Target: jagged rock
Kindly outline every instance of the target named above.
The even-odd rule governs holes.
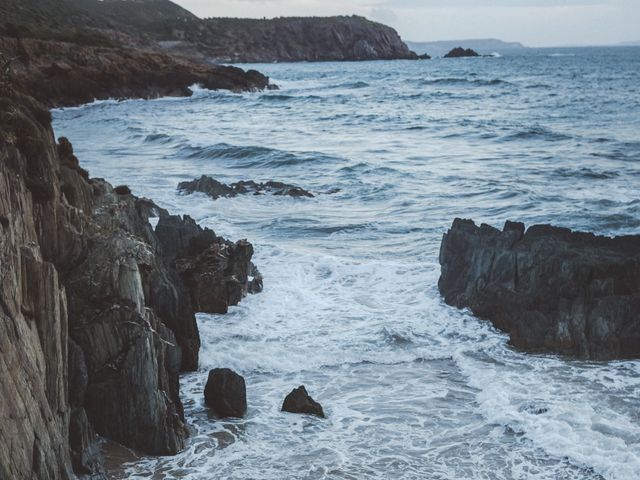
[[[325,415],[322,406],[311,397],[304,386],[300,386],[292,390],[286,397],[283,403],[281,410],[285,412],[294,413],[315,415],[324,419]]]
[[[204,392],[205,402],[215,413],[221,417],[243,417],[247,410],[246,389],[245,381],[243,377],[231,370],[226,368],[218,368],[210,371]]]
[[[204,175],[197,179],[187,182],[181,182],[178,186],[178,190],[186,194],[197,192],[205,193],[215,200],[222,197],[234,197],[241,194],[246,194],[261,195],[269,193],[278,196],[305,197],[314,198],[313,194],[297,186],[275,181],[269,181],[261,183],[257,183],[253,181],[242,181],[226,185],[210,177]]]
[[[460,47],[456,47],[446,54],[443,58],[451,58],[472,57],[476,57],[481,56],[476,52],[470,48],[466,49]]]
[[[162,215],[156,228],[156,233],[168,257],[173,260],[176,269],[190,293],[192,304],[196,311],[208,313],[226,313],[229,306],[237,305],[247,293],[259,293],[262,289],[262,277],[251,261],[253,254],[253,246],[244,239],[234,243],[215,235],[213,231],[199,227],[189,215],[185,217]]]
[[[154,454],[172,454],[181,449],[187,436],[179,394],[179,371],[197,368],[199,337],[189,289],[175,268],[175,257],[166,251],[147,219],[152,215],[169,216],[152,202],[125,192],[117,193],[105,180],[91,179],[79,165],[69,141],[63,138],[55,144],[48,111],[32,98],[10,89],[0,95],[0,353],[0,478],[44,480],[73,479],[73,473],[99,475],[102,467],[95,432],[116,440],[126,446]],[[199,253],[210,245],[234,245],[212,234],[204,233],[204,245],[175,246],[175,254]],[[239,271],[254,271],[246,254],[228,262],[231,275],[239,278]],[[238,295],[225,276],[220,279],[228,298]],[[199,275],[207,275],[203,267],[199,267]],[[240,258],[248,259],[246,265],[240,265]]]
[[[531,226],[526,232],[523,223],[507,222],[502,231],[484,224],[479,227],[469,220],[456,219],[448,232],[444,235],[440,252],[442,271],[438,286],[447,304],[462,308],[469,307],[476,316],[488,319],[497,327],[509,333],[511,343],[516,347],[535,352],[551,352],[598,360],[640,357],[640,235],[611,238],[544,225]]]

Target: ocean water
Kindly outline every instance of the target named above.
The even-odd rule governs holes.
[[[255,261],[265,277],[265,292],[247,298],[226,316],[198,315],[203,344],[199,371],[182,377],[182,394],[193,435],[185,451],[173,458],[146,458],[128,465],[125,479],[465,479],[631,480],[640,478],[640,361],[596,363],[518,352],[507,345],[507,336],[469,314],[444,305],[437,291],[439,241],[456,216],[500,226],[507,218],[529,224],[544,222],[610,235],[640,233],[640,48],[601,49],[546,49],[499,57],[455,60],[256,65],[282,87],[278,92],[235,94],[196,89],[192,98],[107,102],[53,112],[55,132],[70,138],[84,167],[115,184],[127,183],[137,195],[150,197],[173,212],[187,213],[229,239],[249,238],[256,248]],[[279,180],[301,186],[317,194],[313,200],[253,195],[214,201],[203,195],[178,195],[177,183],[207,174],[223,182]],[[246,377],[249,409],[245,419],[219,420],[209,415],[201,396],[209,368],[231,367]],[[326,420],[279,412],[284,395],[302,383],[325,408]]]

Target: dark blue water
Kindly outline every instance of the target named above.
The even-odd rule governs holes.
[[[266,93],[234,94],[196,90],[193,98],[99,103],[54,113],[56,133],[70,137],[84,166],[95,176],[130,185],[136,194],[151,197],[171,211],[188,213],[226,237],[250,239],[256,247],[256,261],[265,275],[265,292],[247,299],[227,316],[201,315],[199,320],[203,341],[200,372],[183,377],[183,397],[194,434],[188,449],[176,458],[148,459],[130,466],[128,478],[339,479],[640,479],[640,362],[585,363],[555,357],[523,354],[506,346],[507,337],[471,316],[444,305],[437,292],[439,241],[457,215],[500,226],[507,219],[536,223],[547,222],[609,235],[640,232],[640,48],[531,50],[515,56],[455,60],[259,65],[282,89]],[[315,199],[251,196],[213,201],[205,196],[178,196],[175,185],[206,173],[224,182],[273,179],[293,183],[319,194]],[[247,378],[250,411],[244,420],[219,422],[209,418],[201,396],[208,369],[219,366],[235,368]],[[278,412],[285,394],[302,383],[329,413],[326,421]],[[338,187],[338,194],[321,194]]]

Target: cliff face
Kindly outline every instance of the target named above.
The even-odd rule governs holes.
[[[640,236],[608,238],[544,225],[531,226],[526,232],[523,224],[507,222],[503,231],[484,225],[478,227],[472,221],[456,219],[443,239],[440,254],[442,271],[438,286],[447,303],[460,308],[469,307],[475,315],[490,320],[496,327],[509,333],[512,345],[529,351],[550,352],[591,359],[639,358],[640,351]]]
[[[208,62],[264,62],[417,59],[393,28],[356,16],[344,16],[313,18],[238,19],[228,18],[201,19],[168,0],[139,0],[133,1],[105,0],[7,0],[0,7],[0,33],[8,36],[49,40],[62,40],[80,45],[109,46],[118,45],[149,49],[163,49]]]
[[[197,51],[206,57],[225,62],[252,62],[337,61],[412,59],[418,58],[404,43],[396,31],[390,27],[356,16],[343,16],[320,18],[279,18],[267,20],[241,19],[208,19],[203,21],[204,28],[200,31],[185,30],[186,38],[197,46]]]
[[[176,258],[191,261],[211,249],[228,251],[226,263],[233,266],[234,278],[230,284],[224,270],[202,271],[221,305],[235,304],[250,290],[251,248],[229,249],[233,244],[198,226],[191,219],[171,216],[148,200],[135,198],[126,187],[112,188],[105,180],[91,179],[80,166],[67,139],[54,140],[48,111],[33,99],[2,84],[0,96],[0,399],[0,479],[68,479],[75,473],[97,472],[100,463],[95,432],[149,454],[174,454],[182,448],[187,435],[179,393],[178,372],[197,368],[199,339],[191,298],[205,290],[199,282],[185,284],[176,268]],[[151,216],[160,216],[162,222],[170,221],[179,237],[196,239],[183,244],[157,235],[147,220]]]

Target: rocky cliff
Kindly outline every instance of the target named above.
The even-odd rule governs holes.
[[[209,62],[269,62],[416,59],[417,55],[410,51],[393,28],[356,16],[253,19],[215,18],[201,19],[169,0],[140,0],[132,1],[110,0],[4,0],[0,9],[0,34],[13,37],[63,41],[81,45],[104,46],[133,46],[137,48],[164,50]]]
[[[507,222],[502,231],[486,225],[476,226],[472,221],[456,219],[442,241],[440,256],[442,271],[438,286],[447,303],[460,308],[469,308],[477,316],[488,319],[498,328],[509,333],[511,343],[516,347],[535,352],[550,352],[591,359],[639,358],[640,352],[640,236],[610,238],[544,225],[531,226],[526,232],[523,224]]]
[[[411,52],[394,29],[358,16],[342,16],[338,17],[326,17],[280,18],[259,20],[255,19],[235,19],[219,18],[203,20],[203,29],[196,32],[186,31],[186,40],[196,45],[198,52],[208,58],[226,62],[271,62],[388,60],[399,59],[416,59],[417,55]],[[181,48],[179,43],[174,48]]]
[[[101,470],[96,432],[121,444],[151,454],[174,454],[183,447],[187,435],[179,392],[178,372],[197,368],[199,343],[194,303],[209,291],[218,311],[238,302],[248,291],[259,291],[253,276],[259,276],[251,261],[253,251],[248,241],[230,242],[195,224],[189,217],[173,217],[149,200],[137,198],[125,187],[114,188],[102,179],[93,179],[81,168],[67,139],[54,140],[48,111],[34,99],[2,83],[0,97],[0,399],[0,479],[64,479]],[[210,252],[221,253],[214,264],[196,262]],[[147,219],[158,215],[163,229],[156,234]],[[196,263],[196,273],[182,266]]]
[[[189,87],[195,83],[212,90],[221,89],[236,91],[262,90],[269,86],[269,79],[255,70],[245,71],[240,68],[197,63],[184,58],[162,53],[144,51],[139,49],[90,46],[80,46],[72,43],[41,40],[0,37],[0,53],[12,61],[10,65],[13,83],[49,106],[70,106],[89,102],[97,99],[152,98],[162,96],[188,96],[192,93]]]

